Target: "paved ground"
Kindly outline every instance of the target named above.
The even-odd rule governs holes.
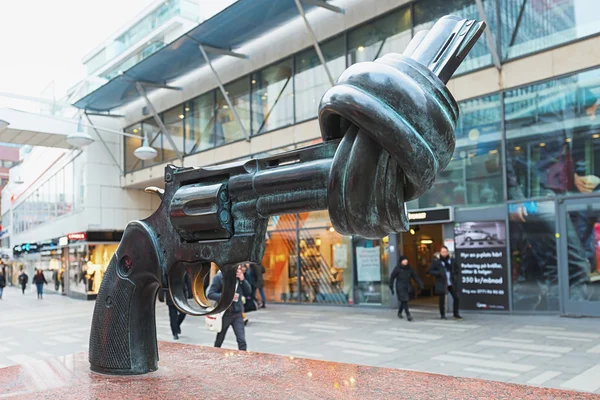
[[[250,322],[247,328],[249,350],[279,354],[403,369],[407,369],[517,383],[600,393],[600,319],[573,319],[554,316],[521,316],[466,314],[464,321],[440,321],[434,308],[413,309],[416,319],[412,323],[396,318],[395,310],[283,305],[270,305],[267,309],[249,314]],[[4,298],[0,303],[0,367],[87,350],[87,345],[93,302],[85,302],[48,294],[44,300],[38,301],[32,292],[24,296],[14,288],[6,288]],[[180,342],[211,346],[215,335],[205,329],[203,318],[188,318],[183,322]],[[167,308],[160,302],[157,307],[157,322],[160,340],[171,341]],[[230,331],[223,347],[236,348],[235,338]]]

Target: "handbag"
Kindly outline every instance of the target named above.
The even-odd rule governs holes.
[[[205,324],[209,331],[220,333],[222,329],[222,320],[224,312],[224,311],[213,315],[209,315],[205,316]]]

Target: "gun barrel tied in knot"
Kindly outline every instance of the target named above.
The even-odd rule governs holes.
[[[236,290],[238,266],[242,263],[261,263],[265,250],[265,239],[270,216],[328,209],[333,226],[340,234],[376,238],[409,229],[405,202],[418,198],[432,186],[436,176],[450,162],[455,146],[454,132],[458,117],[458,106],[445,85],[483,32],[485,23],[447,15],[440,19],[431,30],[417,33],[403,54],[388,54],[372,62],[358,63],[348,68],[322,98],[319,109],[319,120],[323,143],[268,157],[260,157],[224,165],[198,168],[166,166],[164,188],[151,187],[146,190],[160,197],[162,203],[149,218],[129,223],[106,272],[96,300],[90,336],[89,357],[92,371],[108,374],[142,374],[158,369],[158,353],[154,318],[156,294],[160,288],[168,288],[175,307],[190,315],[206,315],[226,311],[232,303]],[[222,273],[222,289],[218,303],[213,306],[205,297],[205,280],[214,262]],[[191,283],[191,293],[188,289],[186,276]]]

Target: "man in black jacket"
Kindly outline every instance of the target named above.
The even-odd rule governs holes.
[[[237,275],[238,283],[232,304],[223,314],[221,332],[218,333],[215,342],[215,347],[221,347],[226,335],[228,329],[231,324],[238,344],[238,349],[243,351],[247,350],[247,344],[245,338],[245,331],[244,322],[242,314],[244,310],[244,306],[242,300],[243,295],[247,298],[251,297],[252,293],[252,289],[250,285],[245,279],[242,269],[238,266]],[[219,301],[222,293],[223,280],[222,273],[219,271],[213,279],[207,294],[208,298],[215,301]]]
[[[446,306],[445,299],[448,292],[453,298],[453,314],[455,319],[462,319],[459,313],[459,296],[460,268],[450,256],[448,248],[443,246],[439,254],[439,258],[435,256],[429,269],[428,273],[436,278],[435,289],[439,297],[439,306],[441,318],[446,320]]]

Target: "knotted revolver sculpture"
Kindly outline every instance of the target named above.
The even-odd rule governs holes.
[[[322,98],[318,114],[323,143],[274,156],[203,168],[184,168],[168,165],[165,171],[165,188],[152,190],[163,199],[158,209],[147,219],[130,222],[125,229],[122,240],[107,269],[96,300],[90,336],[89,359],[93,371],[115,375],[142,374],[157,370],[158,356],[155,317],[155,300],[160,287],[168,288],[176,307],[187,314],[199,316],[224,311],[232,304],[235,291],[237,265],[247,262],[261,262],[265,248],[265,239],[269,216],[327,209],[333,226],[339,234],[376,238],[409,229],[405,202],[418,198],[431,187],[437,174],[449,164],[455,146],[454,131],[458,117],[458,106],[445,85],[485,29],[484,23],[446,15],[429,30],[417,33],[403,54],[388,54],[372,62],[358,63],[348,68]],[[219,267],[223,276],[223,290],[220,302],[213,308],[205,297],[204,279],[210,271],[211,261]],[[184,276],[186,272],[191,279],[194,302],[190,303],[184,292]]]

